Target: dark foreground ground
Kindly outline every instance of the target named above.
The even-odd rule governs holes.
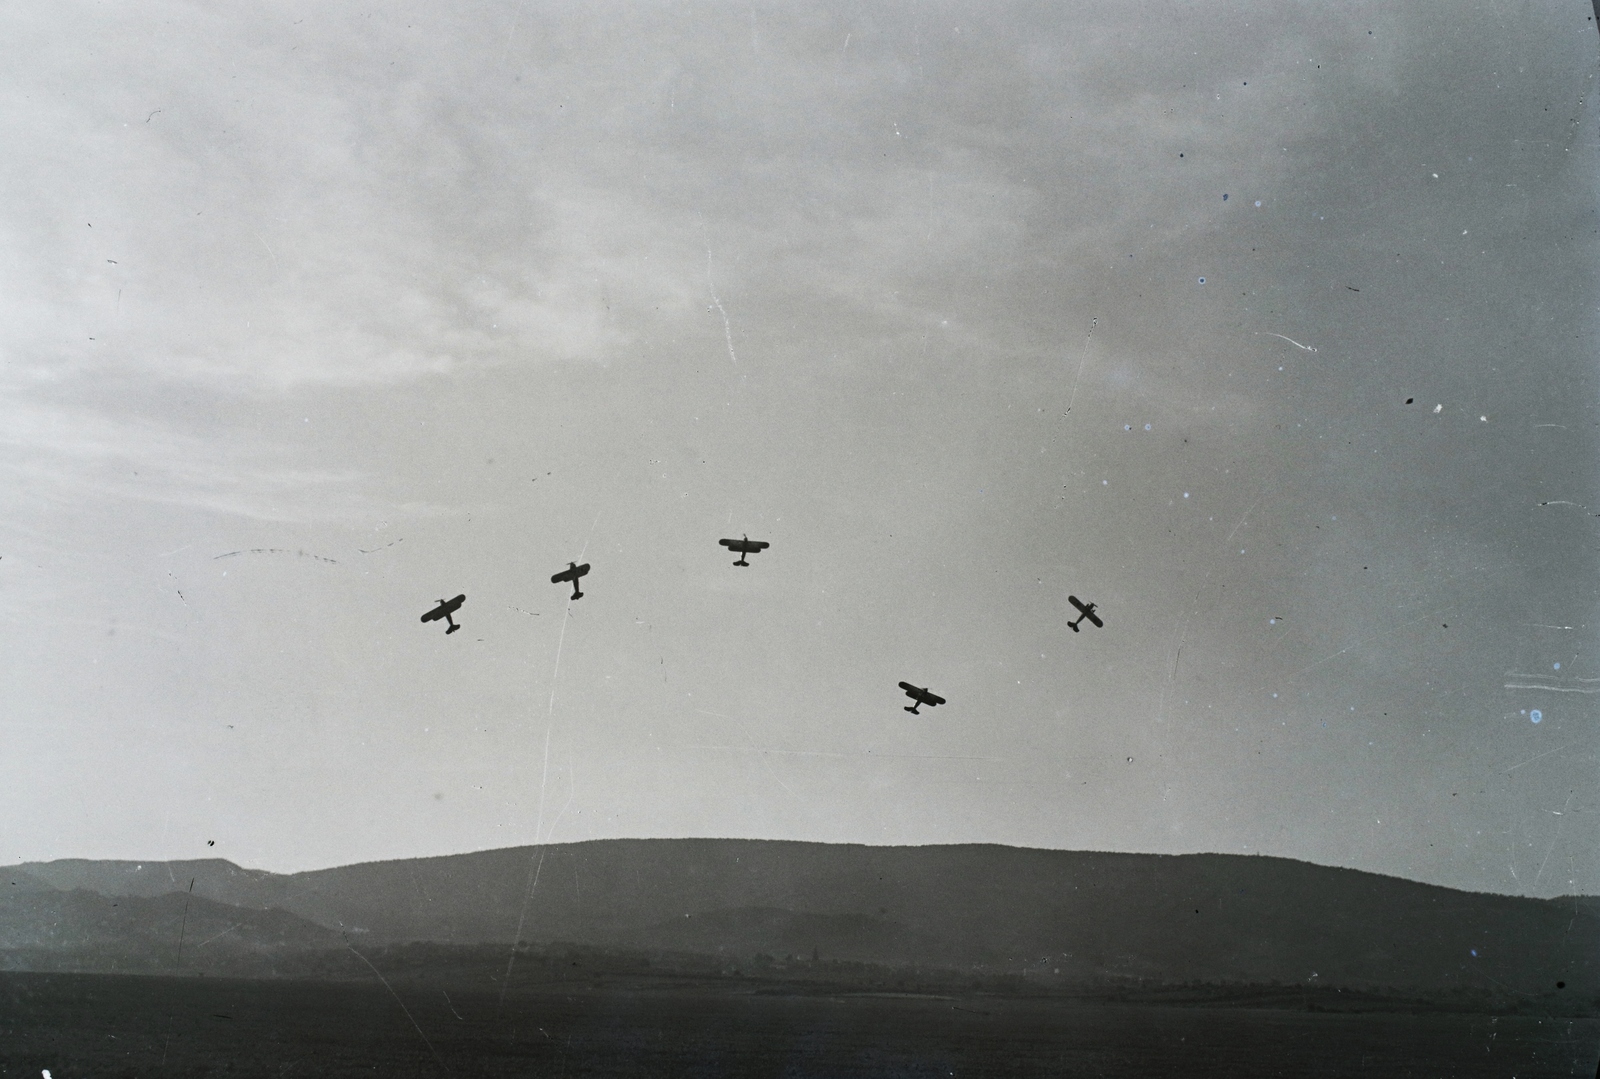
[[[701,987],[640,989],[559,987],[511,991],[502,1004],[492,992],[382,985],[93,975],[0,973],[0,1077],[75,1079],[87,1076],[386,1076],[698,1076],[848,1077],[1051,1076],[1141,1077],[1256,1076],[1490,1077],[1595,1076],[1600,1058],[1600,1020],[1452,1014],[1332,1013],[1259,1008],[1158,1006],[992,997],[796,996]]]

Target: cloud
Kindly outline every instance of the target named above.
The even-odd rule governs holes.
[[[628,340],[607,313],[607,284],[651,269],[639,259],[619,266],[618,253],[649,239],[651,217],[618,192],[582,180],[581,153],[527,159],[548,134],[538,115],[479,105],[461,79],[472,58],[445,50],[451,62],[401,79],[382,79],[362,45],[396,51],[413,67],[426,67],[437,41],[393,39],[393,26],[346,43],[296,34],[270,11],[246,18],[174,7],[108,16],[80,9],[65,18],[82,37],[70,50],[53,43],[42,24],[18,35],[7,58],[17,92],[0,102],[0,128],[17,152],[0,178],[0,232],[10,257],[0,264],[0,316],[7,328],[5,361],[11,370],[52,375],[109,369],[267,392],[305,384],[368,385],[435,375],[478,364],[603,358]],[[146,39],[158,32],[164,47],[151,50]]]
[[[37,501],[68,506],[110,499],[196,507],[270,521],[331,521],[364,515],[375,509],[356,489],[361,473],[288,467],[272,463],[282,452],[237,440],[223,446],[214,439],[182,434],[156,421],[110,417],[88,408],[31,402],[12,391],[0,397],[0,468],[11,474],[7,502]],[[413,515],[443,511],[425,506],[411,506]]]
[[[282,393],[304,385],[383,385],[490,365],[612,361],[689,315],[705,300],[704,248],[712,246],[725,300],[749,283],[824,315],[814,321],[879,332],[923,315],[956,276],[1005,266],[1021,245],[1037,187],[1011,172],[1029,151],[1026,130],[991,131],[976,113],[1015,110],[1030,91],[1026,80],[996,81],[1009,57],[986,57],[970,95],[952,99],[914,70],[890,25],[856,37],[873,64],[843,68],[833,48],[855,25],[842,15],[790,13],[764,17],[748,41],[713,21],[634,13],[621,17],[614,45],[586,40],[590,21],[559,12],[529,13],[506,40],[486,16],[397,9],[379,18],[316,11],[297,21],[272,8],[246,14],[174,4],[108,14],[87,6],[19,25],[5,58],[19,91],[0,101],[0,131],[20,152],[0,175],[1,305],[8,368],[42,378],[109,370],[210,384],[221,391]],[[925,46],[935,66],[956,47],[929,34]],[[1095,244],[1099,228],[1073,239]]]

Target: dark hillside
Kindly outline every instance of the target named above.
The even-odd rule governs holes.
[[[227,862],[153,863],[60,862],[18,867],[19,873],[109,895],[148,896],[182,893],[194,878],[196,899],[265,910],[274,906],[358,943],[510,943],[521,918],[523,939],[645,951],[656,949],[748,959],[756,954],[1042,975],[1074,981],[1117,979],[1390,987],[1429,992],[1496,989],[1526,994],[1600,995],[1600,915],[1591,899],[1538,900],[1469,893],[1377,875],[1274,858],[1210,854],[1174,856],[1036,850],[991,846],[879,847],[740,840],[610,840],[365,864],[284,876],[238,869]]]

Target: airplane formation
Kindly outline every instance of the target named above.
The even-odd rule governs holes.
[[[921,706],[935,707],[947,703],[945,698],[935,695],[926,687],[918,687],[901,680],[898,687],[914,702],[903,710],[919,716]],[[750,540],[747,534],[739,539],[719,539],[718,544],[742,556],[731,565],[743,567],[751,566],[746,557],[770,547],[769,541]],[[462,594],[450,600],[440,600],[439,605],[421,616],[421,621],[425,623],[443,618],[448,624],[447,635],[462,628],[454,622],[452,615],[465,603],[466,595]],[[551,583],[570,583],[574,586],[571,600],[581,599],[584,594],[579,587],[579,580],[590,572],[591,564],[570,562],[568,568],[551,576]],[[1073,595],[1069,595],[1068,600],[1080,613],[1079,618],[1066,624],[1075,633],[1080,632],[1078,625],[1086,619],[1097,627],[1104,628],[1104,623],[1095,612],[1099,608],[1095,602],[1086,604]]]

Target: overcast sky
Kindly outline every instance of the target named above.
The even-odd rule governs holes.
[[[0,31],[0,802],[6,859],[218,857],[282,872],[365,860],[618,836],[735,836],[899,844],[977,841],[1072,849],[1257,852],[1514,894],[1599,893],[1596,616],[1596,32],[1587,3],[1245,4],[570,4],[9,4]],[[1070,632],[1068,593],[1099,604],[1106,628]],[[573,559],[593,564],[580,601],[547,579]],[[949,704],[909,716],[897,681],[929,686]],[[740,569],[716,540],[746,534],[773,544]],[[460,592],[459,634],[418,617]]]

